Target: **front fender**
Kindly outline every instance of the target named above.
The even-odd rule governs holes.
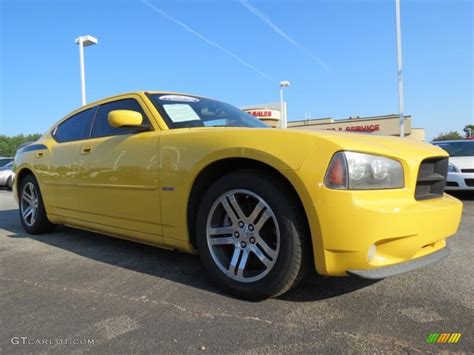
[[[238,129],[240,130],[216,130],[174,131],[163,132],[160,141],[160,155],[159,159],[160,173],[160,196],[162,211],[163,233],[165,237],[182,242],[189,242],[189,235],[187,225],[187,211],[190,194],[195,180],[204,169],[210,165],[225,159],[244,158],[262,163],[280,172],[294,185],[298,185],[300,190],[302,184],[294,181],[298,175],[291,173],[299,169],[312,150],[316,141],[314,137],[302,134],[295,135],[290,132],[281,132],[274,130]]]

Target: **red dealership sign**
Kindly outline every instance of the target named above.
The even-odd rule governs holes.
[[[270,117],[272,116],[272,112],[270,111],[251,111],[247,113],[249,113],[256,117]]]
[[[279,119],[280,117],[280,113],[278,110],[266,109],[252,109],[248,110],[243,110],[246,112],[258,118],[268,118]]]
[[[335,128],[329,128],[326,130],[331,130],[335,131],[336,130],[341,131],[346,130],[344,131],[357,132],[369,132],[380,131],[380,124],[372,124],[368,125],[359,125],[343,127]]]

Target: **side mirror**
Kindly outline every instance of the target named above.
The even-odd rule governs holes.
[[[130,110],[115,110],[108,113],[108,121],[111,126],[115,128],[135,129],[138,131],[146,131],[151,129],[147,126],[142,124],[143,120],[142,114],[138,112]]]

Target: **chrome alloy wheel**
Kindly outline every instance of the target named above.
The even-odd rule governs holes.
[[[38,212],[39,204],[38,194],[35,187],[33,183],[29,182],[24,185],[21,195],[21,200],[20,204],[21,212],[22,217],[25,224],[30,227],[33,226],[36,220]]]
[[[248,190],[236,189],[222,194],[214,203],[207,218],[206,233],[208,246],[214,262],[224,274],[230,278],[240,282],[253,282],[262,278],[270,272],[275,264],[279,253],[280,243],[280,231],[276,217],[269,205],[258,195]]]

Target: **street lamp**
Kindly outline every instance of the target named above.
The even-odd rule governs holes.
[[[404,100],[403,87],[402,64],[402,44],[401,31],[400,8],[400,0],[395,0],[396,14],[396,29],[397,51],[397,58],[398,80],[398,90],[399,106],[400,128],[400,137],[404,139],[405,133],[404,124],[405,120],[404,115]]]
[[[290,85],[289,81],[281,81],[280,84],[280,127],[283,128],[287,128],[287,111],[286,104],[284,101],[283,94],[283,90],[285,87],[289,87]]]
[[[76,38],[75,43],[79,45],[80,66],[81,76],[81,87],[82,101],[82,105],[86,105],[86,98],[85,79],[84,56],[84,47],[85,47],[99,43],[98,42],[97,38],[94,37],[89,35],[88,35],[84,36],[80,36]]]

